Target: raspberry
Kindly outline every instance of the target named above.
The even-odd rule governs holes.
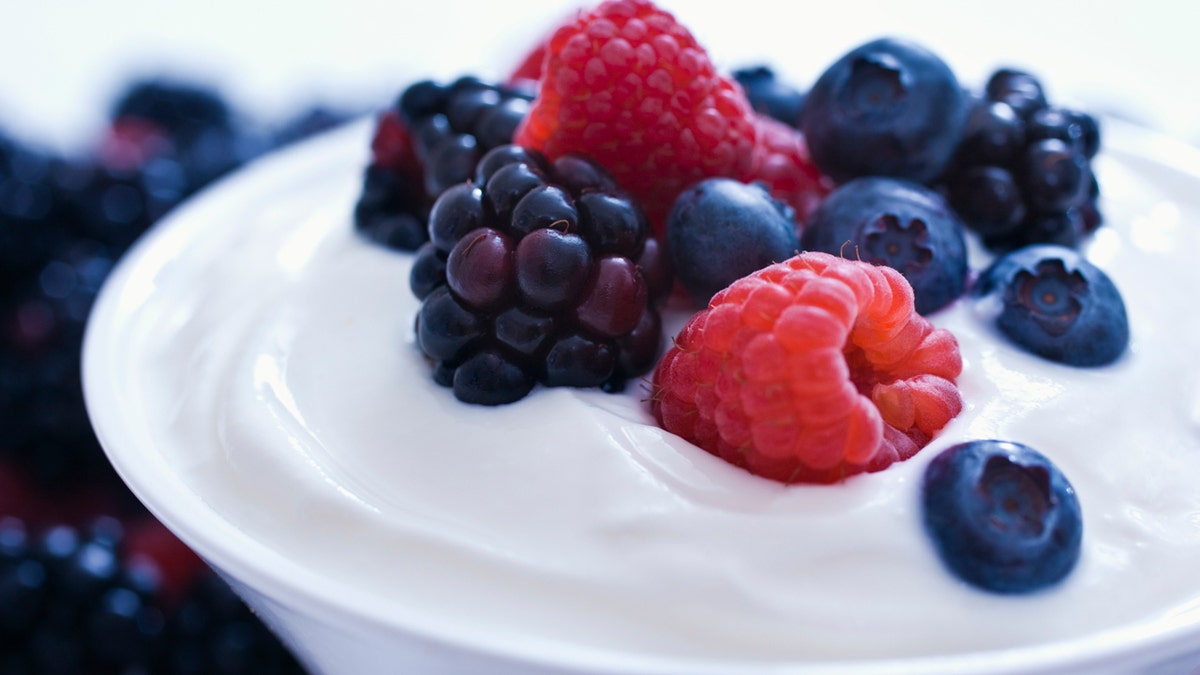
[[[956,339],[947,330],[935,328],[914,310],[912,288],[896,270],[809,251],[740,279],[714,297],[706,310],[697,314],[685,326],[655,372],[651,408],[660,426],[755,474],[782,482],[831,483],[857,473],[879,471],[918,452],[963,406],[954,382],[963,367]]]
[[[587,154],[610,171],[619,183],[639,200],[659,236],[675,198],[690,185],[709,177],[752,179],[759,174],[789,189],[809,181],[783,177],[787,170],[777,165],[780,160],[800,161],[796,153],[778,152],[778,142],[760,143],[758,118],[738,83],[718,74],[704,49],[674,17],[646,0],[610,0],[559,28],[549,40],[537,97],[525,121],[517,129],[514,143],[540,150],[552,159],[568,153]],[[771,156],[759,156],[760,148],[773,150]]]
[[[750,169],[740,178],[744,182],[757,182],[763,184],[774,197],[790,205],[794,210],[798,222],[805,222],[832,188],[832,182],[820,172],[812,162],[808,148],[801,133],[772,117],[761,116],[756,118],[756,144]]]

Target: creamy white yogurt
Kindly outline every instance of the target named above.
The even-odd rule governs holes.
[[[1078,369],[1042,361],[1005,342],[962,301],[931,317],[958,337],[965,365],[959,385],[967,407],[934,442],[909,461],[832,486],[785,486],[754,477],[655,427],[637,383],[625,394],[540,388],[521,402],[497,408],[467,406],[433,383],[412,338],[417,303],[406,287],[411,257],[384,250],[356,238],[349,219],[367,152],[369,125],[363,123],[318,142],[321,151],[293,152],[262,163],[180,213],[126,261],[117,302],[132,404],[173,473],[218,516],[297,567],[319,576],[377,616],[498,648],[585,661],[590,653],[702,662],[781,663],[947,654],[1049,643],[1200,611],[1200,324],[1193,295],[1200,284],[1200,178],[1146,156],[1142,136],[1122,126],[1108,128],[1108,149],[1098,160],[1107,223],[1085,249],[1124,294],[1132,329],[1130,352],[1111,368]],[[1054,460],[1076,487],[1084,514],[1083,557],[1067,581],[1046,593],[1006,598],[971,589],[943,569],[920,524],[919,487],[925,463],[951,443],[973,438],[1000,438],[1029,444]]]

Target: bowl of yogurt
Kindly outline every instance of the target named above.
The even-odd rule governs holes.
[[[149,509],[215,568],[314,672],[663,673],[941,673],[1184,672],[1200,663],[1200,512],[1200,352],[1184,294],[1200,280],[1192,257],[1200,248],[1200,151],[1112,121],[1095,168],[1105,188],[1105,224],[1081,250],[1123,290],[1133,334],[1128,353],[1112,366],[1082,370],[1045,362],[1006,343],[962,300],[929,317],[957,335],[963,356],[963,412],[917,456],[882,471],[827,486],[786,486],[747,474],[655,426],[646,403],[647,389],[635,383],[625,393],[542,388],[515,404],[493,408],[465,405],[433,382],[412,336],[418,302],[407,289],[412,255],[382,249],[356,235],[350,218],[369,150],[371,123],[364,120],[256,162],[183,206],[140,241],[111,276],[93,310],[84,350],[84,390],[98,436],[116,469]],[[920,478],[928,460],[953,443],[981,437],[1020,441],[1051,457],[1074,483],[1085,527],[1080,562],[1067,580],[1047,591],[1013,598],[971,589],[944,569],[920,524]],[[680,310],[667,319],[669,333],[687,318]],[[974,249],[972,269],[987,264],[983,250]]]

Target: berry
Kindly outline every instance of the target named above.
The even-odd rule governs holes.
[[[942,308],[961,295],[966,285],[967,261],[962,222],[937,192],[915,183],[886,177],[869,177],[854,180],[839,187],[816,210],[803,229],[801,244],[805,250],[821,251],[892,267],[901,272],[913,287],[917,312],[928,314]]]
[[[645,0],[609,0],[560,27],[547,42],[537,99],[514,137],[517,144],[539,150],[552,160],[569,153],[586,154],[606,168],[642,204],[656,233],[662,234],[667,214],[678,195],[691,184],[708,177],[728,177],[748,182],[757,179],[756,170],[766,165],[774,175],[768,186],[792,172],[788,187],[806,186],[812,194],[822,190],[799,152],[784,153],[773,147],[761,149],[756,115],[737,82],[719,75],[703,48],[673,16]],[[806,214],[809,200],[802,199],[792,205]],[[778,195],[789,201],[795,194]],[[769,161],[758,157],[769,153]]]
[[[755,66],[734,71],[733,77],[742,87],[753,108],[759,113],[768,116],[792,127],[798,128],[805,99],[805,94],[778,78],[768,66]]]
[[[957,576],[976,587],[999,593],[1030,593],[1058,583],[1070,573],[1079,558],[1082,538],[1082,515],[1074,489],[1058,467],[1042,454],[1020,443],[995,440],[979,440],[957,444],[937,455],[927,467],[922,486],[923,523],[945,565]]]
[[[1039,79],[1026,71],[1009,68],[1001,68],[992,73],[984,87],[987,100],[1002,102],[1010,106],[1020,118],[1027,118],[1035,111],[1047,106],[1047,99]]]
[[[643,213],[602,168],[581,157],[567,154],[551,164],[539,153],[512,146],[499,146],[483,157],[476,168],[476,179],[448,188],[433,206],[429,222],[430,242],[420,249],[409,282],[423,302],[417,318],[417,342],[433,364],[435,382],[451,387],[460,401],[487,405],[505,404],[525,397],[535,385],[620,388],[626,379],[649,370],[659,350],[661,326],[654,303],[671,284]]]
[[[651,409],[661,427],[752,473],[778,481],[830,483],[864,471],[879,471],[918,452],[963,406],[954,382],[963,367],[955,338],[914,312],[911,288],[898,271],[810,251],[746,276],[714,296],[706,310],[693,315],[655,371]]]
[[[446,86],[427,80],[412,84],[402,92],[393,106],[378,116],[371,144],[372,158],[364,176],[362,191],[355,210],[355,227],[371,240],[393,249],[415,251],[426,241],[431,204],[446,190],[475,176],[478,160],[489,150],[509,143],[517,125],[527,112],[531,95],[517,87],[493,85],[467,75]]]
[[[818,169],[840,182],[871,175],[896,177],[922,183],[938,179],[949,162],[961,138],[967,117],[966,99],[952,71],[940,58],[919,45],[885,37],[855,48],[830,66],[819,78],[807,95],[801,125]]]
[[[667,242],[676,276],[687,290],[700,305],[706,305],[713,295],[736,280],[775,262],[785,260],[800,251],[796,227],[790,208],[774,200],[761,185],[747,185],[730,179],[715,178],[703,181],[687,189],[680,195],[667,221]]]
[[[1100,146],[1100,129],[1095,119],[1088,114],[1050,105],[1039,79],[1024,71],[1000,69],[989,78],[984,97],[973,101],[965,135],[943,180],[948,199],[962,217],[965,225],[980,234],[987,248],[1003,253],[1029,244],[1050,243],[1074,247],[1103,221],[1098,204],[1100,190],[1090,165]]]
[[[1060,246],[1044,244],[1029,246],[1009,253],[996,260],[978,279],[972,289],[980,311],[1012,342],[1023,349],[1044,358],[1072,366],[1102,366],[1113,362],[1123,354],[1129,342],[1129,327],[1125,307],[1119,291],[1109,277],[1074,250]]]

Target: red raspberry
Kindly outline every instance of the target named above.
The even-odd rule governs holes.
[[[770,266],[736,282],[713,297],[707,309],[693,316],[655,370],[652,410],[660,426],[755,474],[783,482],[831,483],[857,473],[879,471],[918,452],[963,406],[954,381],[963,368],[956,338],[946,330],[935,328],[914,310],[913,291],[905,279],[892,269],[810,251]]]
[[[537,44],[524,58],[511,73],[506,81],[511,85],[523,82],[536,82],[540,77],[548,43],[544,41]]]
[[[371,142],[372,164],[420,180],[421,169],[415,154],[410,131],[393,107],[378,116]]]
[[[776,136],[760,144],[758,119],[738,83],[719,75],[704,49],[674,17],[646,0],[610,0],[560,27],[548,41],[537,98],[515,137],[515,143],[540,150],[551,159],[573,152],[589,155],[608,169],[624,188],[635,194],[660,236],[673,201],[687,187],[708,177],[729,177],[744,180],[759,177],[794,194],[808,180],[790,176],[780,162],[800,160],[797,152],[780,152]],[[807,199],[800,199],[803,213],[807,213]],[[807,163],[799,173],[812,171]],[[772,154],[759,156],[759,148]]]
[[[797,222],[803,223],[832,189],[834,185],[830,179],[822,175],[812,162],[807,146],[801,133],[785,124],[768,116],[756,116],[756,143],[752,164],[747,173],[739,177],[742,182],[759,182],[765,185],[774,197],[792,206],[796,213]]]

